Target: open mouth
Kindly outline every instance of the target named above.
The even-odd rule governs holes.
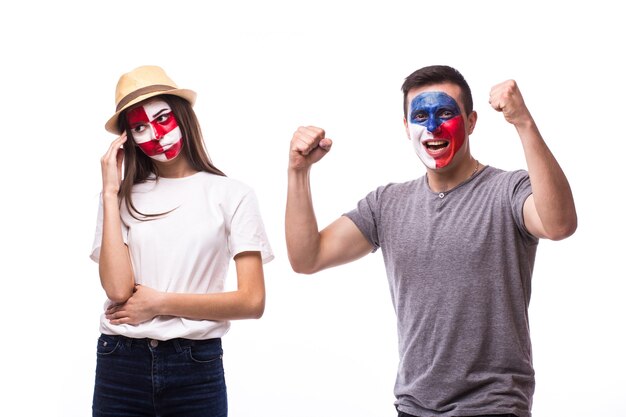
[[[450,142],[445,140],[434,140],[432,141],[428,141],[423,143],[424,146],[428,151],[433,152],[438,152],[443,150],[448,147]]]

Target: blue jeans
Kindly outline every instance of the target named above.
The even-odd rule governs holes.
[[[96,376],[92,409],[94,417],[118,417],[143,416],[164,417],[173,416],[200,417],[227,417],[227,398],[222,359],[221,339],[196,340],[178,339],[163,341],[148,339],[134,339],[121,336],[102,335],[98,338]]]

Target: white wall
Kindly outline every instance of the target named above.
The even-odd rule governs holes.
[[[395,322],[380,254],[311,277],[293,274],[286,258],[283,223],[288,145],[293,131],[301,124],[321,125],[335,141],[334,149],[313,171],[313,191],[319,223],[323,226],[351,208],[370,190],[389,181],[404,181],[424,173],[403,132],[400,86],[405,76],[421,66],[442,63],[459,68],[471,85],[479,117],[471,142],[474,155],[483,163],[507,169],[526,167],[516,131],[488,106],[489,87],[508,78],[515,78],[544,136],[570,179],[578,208],[579,230],[563,242],[541,242],[537,259],[530,310],[537,381],[534,417],[625,417],[626,365],[624,357],[624,242],[623,197],[625,140],[624,105],[623,22],[610,1],[553,3],[529,1],[368,2],[292,1],[189,2],[152,0],[89,2],[63,0],[13,2],[2,7],[0,30],[2,63],[0,69],[4,146],[0,169],[0,240],[0,276],[2,280],[0,364],[0,415],[90,416],[98,318],[104,299],[95,264],[89,260],[100,184],[99,159],[113,139],[102,127],[114,108],[114,87],[120,74],[143,64],[162,65],[180,86],[198,91],[197,110],[212,158],[220,169],[256,188],[276,258],[266,269],[268,297],[265,317],[258,321],[236,322],[224,341],[231,416],[393,416],[393,385],[397,360]]]

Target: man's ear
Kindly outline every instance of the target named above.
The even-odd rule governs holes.
[[[411,139],[408,124],[406,117],[404,117],[403,120],[407,137],[409,140]]]
[[[472,111],[468,117],[468,135],[472,133],[475,127],[477,120],[477,113],[476,111]]]

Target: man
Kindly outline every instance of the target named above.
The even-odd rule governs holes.
[[[493,87],[490,94],[490,105],[517,129],[525,155],[528,171],[507,172],[480,164],[470,153],[469,139],[477,120],[469,87],[461,74],[449,66],[430,66],[418,70],[407,77],[403,85],[406,133],[426,169],[426,175],[413,181],[379,187],[359,202],[356,209],[340,217],[320,232],[314,215],[309,179],[310,168],[330,151],[332,142],[321,128],[299,127],[291,140],[286,215],[286,235],[289,258],[294,271],[309,274],[358,259],[381,247],[397,317],[400,360],[394,392],[399,416],[530,416],[534,384],[528,316],[532,272],[538,240],[542,238],[557,240],[570,236],[576,230],[577,218],[572,195],[567,179],[542,138],[515,82],[511,79]]]

